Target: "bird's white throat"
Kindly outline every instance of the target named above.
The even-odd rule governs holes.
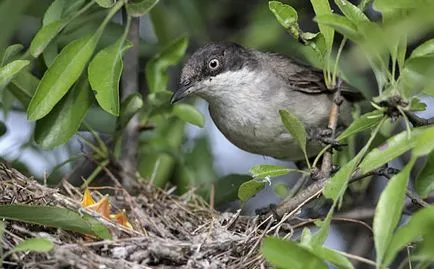
[[[262,72],[255,72],[247,68],[234,71],[228,71],[207,79],[200,83],[200,90],[198,90],[196,94],[206,100],[212,105],[218,106],[222,105],[227,108],[233,105],[239,105],[242,103],[256,104],[260,99],[266,82],[266,74]]]

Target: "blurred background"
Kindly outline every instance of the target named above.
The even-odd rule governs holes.
[[[182,35],[187,35],[189,39],[187,56],[206,42],[227,40],[236,42],[248,47],[271,51],[281,52],[317,66],[311,50],[295,42],[276,21],[273,15],[268,9],[268,1],[260,0],[245,1],[237,0],[204,1],[200,0],[162,0],[153,8],[149,14],[140,18],[141,92],[146,92],[145,73],[146,62],[166,45]],[[190,124],[180,124],[182,133],[168,132],[167,140],[180,141],[180,146],[176,153],[175,162],[170,162],[160,174],[167,179],[157,179],[158,182],[171,182],[179,187],[180,193],[194,186],[200,187],[225,176],[222,192],[227,192],[229,187],[231,194],[218,201],[223,201],[228,197],[233,198],[240,183],[248,178],[248,169],[255,164],[281,164],[287,166],[294,165],[266,157],[250,154],[235,147],[219,132],[210,118],[206,102],[202,100],[194,100],[197,107],[205,116],[205,128],[200,128]],[[53,183],[67,177],[79,184],[82,176],[85,177],[92,173],[94,167],[89,160],[80,158],[84,145],[75,137],[65,145],[52,150],[43,150],[33,142],[33,123],[26,120],[26,115],[8,91],[4,90],[0,92],[3,111],[0,115],[0,119],[5,125],[7,132],[0,137],[0,156],[21,171],[41,179],[47,179]],[[0,17],[2,28],[0,35],[0,52],[12,44],[19,43],[28,47],[35,34],[41,26],[42,17],[52,1],[48,0],[1,0],[0,5]],[[63,33],[57,41],[60,47],[86,33],[94,31],[106,13],[97,11]],[[95,106],[87,115],[86,122],[101,133],[114,127],[114,120],[111,116]],[[316,31],[316,24],[312,21],[313,11],[308,1],[285,1],[296,7],[300,15],[300,22],[305,31]],[[278,202],[280,198],[275,193],[271,186],[250,200],[244,210],[251,214],[256,207]],[[121,22],[121,14],[117,14],[106,30],[99,46],[104,47],[113,42],[122,31]],[[158,158],[142,158],[139,169],[145,178],[154,170]],[[176,88],[182,63],[169,69],[169,90]],[[44,69],[43,62],[33,67],[33,74],[40,77]],[[273,180],[273,184],[280,181],[290,185],[295,180],[290,176]],[[172,157],[169,152],[161,157],[160,165]],[[219,187],[215,194],[219,197]]]
[[[140,133],[138,172],[143,180],[152,182],[159,187],[169,189],[175,187],[176,194],[185,194],[194,189],[208,202],[211,190],[215,191],[214,201],[217,209],[234,211],[242,207],[243,213],[253,215],[256,209],[278,202],[289,193],[301,176],[294,174],[273,179],[269,186],[243,205],[236,200],[239,184],[250,179],[249,168],[257,164],[275,164],[291,167],[295,164],[248,153],[236,148],[219,132],[209,116],[207,103],[202,100],[189,99],[185,101],[195,106],[205,117],[204,127],[200,128],[173,117],[163,117],[151,123],[156,125]],[[233,41],[245,46],[262,50],[280,52],[317,67],[321,65],[311,48],[299,44],[285,32],[268,8],[268,0],[161,0],[148,14],[140,18],[140,92],[145,97],[148,92],[146,77],[146,65],[153,57],[182,36],[188,36],[187,57],[199,47],[210,41]],[[82,184],[84,179],[95,179],[92,184],[105,185],[110,183],[100,166],[103,162],[112,172],[120,169],[116,160],[97,160],[90,147],[83,142],[83,137],[97,144],[96,136],[87,130],[95,131],[111,149],[113,145],[110,137],[116,129],[116,118],[105,112],[95,104],[88,111],[79,136],[75,136],[67,143],[54,149],[44,150],[34,142],[34,123],[27,121],[25,109],[12,93],[13,89],[0,88],[0,159],[28,176],[54,185],[65,179],[78,186]],[[10,44],[23,44],[26,50],[41,25],[44,14],[52,0],[0,0],[0,56]],[[56,40],[56,46],[34,61],[30,73],[40,79],[50,61],[65,45],[87,33],[94,33],[108,11],[96,6],[69,25]],[[337,222],[333,224],[327,243],[330,247],[366,257],[373,253],[371,233],[360,225]],[[346,81],[359,90],[368,98],[376,95],[376,84],[374,75],[358,50],[349,43],[345,46],[339,66]],[[367,214],[367,219],[371,220],[374,206],[387,181],[382,179],[362,181],[350,186],[343,208]],[[318,31],[310,1],[281,1],[294,7],[298,11],[300,27],[305,31],[314,32]],[[120,11],[108,25],[98,45],[99,49],[113,43],[123,33],[122,16]],[[376,146],[392,134],[406,128],[402,122],[388,123],[382,128]],[[183,60],[168,69],[168,90],[172,91],[176,88]],[[321,201],[308,207],[303,214],[312,217],[325,215],[327,208]],[[410,44],[407,54],[422,41],[434,36],[431,32]],[[366,13],[374,22],[381,19],[369,4]],[[355,117],[370,108],[369,104],[363,104],[354,110]],[[434,105],[433,97],[421,96],[421,100],[430,108]],[[399,169],[407,161],[405,157],[395,161],[390,165]],[[356,148],[366,141],[363,135],[353,142]],[[432,109],[418,114],[423,117],[434,117]],[[335,48],[341,40],[341,36],[337,34]],[[344,156],[337,163],[347,161]]]
[[[179,195],[194,187],[208,200],[211,185],[215,188],[217,206],[221,209],[239,209],[240,203],[227,203],[235,200],[239,184],[249,179],[248,169],[255,164],[278,164],[290,167],[294,165],[262,156],[250,154],[235,147],[219,132],[209,116],[206,102],[202,100],[189,100],[205,115],[205,127],[201,128],[170,118],[155,130],[142,133],[140,139],[140,156],[138,169],[142,177],[162,187],[176,186]],[[206,42],[227,40],[261,50],[280,52],[315,66],[320,66],[310,47],[300,45],[285,32],[268,9],[268,0],[221,0],[217,1],[191,0],[161,0],[148,14],[140,18],[140,93],[147,94],[145,67],[149,59],[180,36],[187,34],[189,41],[186,57]],[[95,162],[88,156],[86,147],[76,136],[68,143],[53,150],[43,150],[33,142],[33,123],[27,121],[24,110],[9,91],[2,89],[0,121],[4,132],[0,138],[0,157],[22,172],[53,184],[66,177],[77,185],[90,175],[97,178],[99,184],[104,184],[104,173],[95,171]],[[0,53],[11,44],[20,43],[27,48],[41,25],[42,18],[52,0],[0,0]],[[357,51],[347,44],[342,58],[341,67],[347,81],[355,87],[361,89],[365,96],[373,96],[375,87],[374,77],[365,61],[361,61]],[[255,209],[278,201],[298,179],[298,174],[276,178],[266,190],[259,193],[242,208],[245,214],[253,214]],[[59,48],[86,33],[93,33],[107,12],[96,8],[66,28],[56,41]],[[87,114],[85,122],[103,137],[115,128],[115,118],[94,105]],[[305,31],[319,31],[313,20],[314,14],[309,1],[281,1],[291,5],[298,11],[301,28]],[[121,25],[122,17],[119,12],[108,26],[98,46],[102,48],[112,43],[123,31]],[[176,89],[182,62],[169,69],[169,90]],[[40,78],[46,68],[41,60],[33,66],[32,73]],[[372,20],[379,20],[378,15],[369,7],[366,12]],[[429,116],[431,112],[427,111],[421,116]],[[425,98],[429,106],[432,100]],[[390,126],[390,132],[397,126]],[[339,35],[335,42],[341,41]],[[89,132],[82,132],[85,137]],[[358,143],[364,144],[362,138]]]

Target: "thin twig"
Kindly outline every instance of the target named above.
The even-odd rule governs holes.
[[[405,111],[405,114],[410,122],[411,122],[413,126],[417,127],[421,126],[432,125],[434,124],[434,117],[428,118],[429,119],[422,118],[418,116],[414,113],[409,111]]]
[[[376,263],[374,261],[358,256],[354,255],[344,252],[338,250],[334,250],[343,256],[347,257],[347,258],[368,264],[373,266],[377,268],[378,268]],[[387,266],[386,268],[388,268]]]
[[[131,18],[130,28],[129,28],[127,37],[129,41],[131,41],[133,45],[126,53],[124,57],[124,68],[122,78],[122,95],[123,99],[136,92],[139,90],[139,42],[140,18]],[[137,114],[128,123],[124,131],[123,144],[121,158],[123,177],[123,186],[128,191],[132,191],[133,183],[136,179],[135,176],[137,168],[139,131],[138,133],[139,119]],[[124,24],[126,24],[129,19],[124,8],[123,16]]]
[[[308,201],[321,193],[324,186],[327,180],[328,179],[321,179],[316,181],[305,189],[300,192],[295,196],[289,199],[282,201],[282,203],[277,207],[276,212],[277,215],[281,216],[287,212],[290,212],[297,208],[301,205],[303,205]]]
[[[315,196],[321,194],[322,190],[329,178],[324,178],[314,182],[314,183],[310,185],[305,189],[300,192],[295,196],[289,199],[283,201],[277,208],[275,212],[278,216],[282,216],[284,214],[293,210],[301,205],[301,204],[305,204],[306,200],[310,199]],[[365,174],[360,175],[357,173],[354,174],[349,181],[349,185],[350,184],[370,176],[379,175],[386,176],[385,170],[381,168],[374,171],[368,172]],[[385,169],[396,171],[390,168]]]
[[[329,116],[328,127],[332,132],[331,137],[332,142],[335,138],[337,125],[339,117],[339,107],[341,103],[342,99],[341,94],[341,87],[342,81],[338,81],[337,89],[334,95],[334,101],[331,108]],[[331,150],[324,153],[323,159],[321,167],[321,173],[323,178],[329,178],[332,168],[332,150]]]
[[[430,206],[430,204],[426,202],[415,193],[407,189],[406,192],[406,196],[410,199],[412,203],[421,207],[426,207]],[[387,174],[383,174],[381,175],[388,179],[391,179],[391,176]]]

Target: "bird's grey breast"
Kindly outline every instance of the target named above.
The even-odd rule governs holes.
[[[287,88],[284,82],[276,78],[270,78],[273,74],[265,70],[257,71],[242,70],[238,73],[226,74],[226,76],[233,76],[227,80],[234,82],[230,85],[226,85],[231,89],[221,89],[220,93],[224,92],[223,97],[209,101],[209,110],[214,122],[221,132],[234,144],[242,149],[250,152],[274,157],[282,159],[297,159],[301,153],[297,150],[292,150],[293,156],[287,156],[291,154],[288,148],[297,149],[295,142],[286,130],[282,124],[278,111],[286,108],[290,105],[284,101],[288,101]]]

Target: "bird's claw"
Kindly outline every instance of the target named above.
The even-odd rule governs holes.
[[[333,132],[330,128],[326,128],[324,129],[320,129],[318,133],[317,137],[319,141],[326,145],[330,145],[332,149],[339,150],[337,151],[341,150],[342,147],[348,145],[346,144],[342,144],[332,137],[333,133]]]

